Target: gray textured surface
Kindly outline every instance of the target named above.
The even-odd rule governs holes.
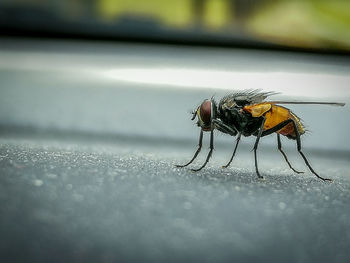
[[[184,169],[174,168],[175,162],[183,162],[188,154],[175,145],[170,145],[176,154],[156,149],[151,145],[144,144],[141,151],[139,147],[133,148],[117,141],[104,145],[88,142],[81,144],[62,141],[51,142],[40,139],[25,139],[0,139],[0,160],[1,239],[0,244],[2,257],[9,259],[41,261],[101,261],[110,262],[131,260],[148,262],[161,261],[197,261],[210,262],[225,261],[230,262],[238,260],[248,262],[264,261],[303,262],[347,262],[349,255],[350,229],[348,160],[333,162],[326,158],[313,158],[315,168],[334,179],[335,183],[324,183],[308,173],[304,175],[293,175],[278,154],[268,153],[263,155],[262,173],[267,177],[264,181],[258,180],[254,174],[251,154],[241,154],[231,169],[223,170],[217,166],[228,159],[219,154],[208,168],[196,174]]]
[[[312,56],[237,50],[201,49],[148,46],[88,44],[41,42],[18,42],[8,39],[1,43],[0,57],[8,60],[0,62],[0,236],[0,261],[111,262],[132,261],[155,262],[173,261],[228,262],[239,261],[316,262],[349,262],[350,228],[349,119],[348,108],[294,106],[293,110],[302,117],[312,132],[303,137],[304,151],[320,175],[334,179],[334,183],[322,182],[313,176],[296,153],[294,142],[286,139],[282,142],[291,161],[296,168],[306,172],[302,175],[294,175],[276,149],[276,137],[264,138],[259,149],[259,167],[266,180],[258,180],[254,172],[254,164],[252,150],[253,138],[245,138],[231,167],[225,170],[219,167],[227,162],[231,154],[233,138],[215,135],[216,149],[208,167],[198,173],[176,168],[174,164],[187,162],[194,152],[199,131],[190,120],[189,111],[215,91],[203,89],[171,89],[165,85],[155,89],[146,84],[120,81],[103,81],[94,75],[88,76],[81,73],[79,65],[84,68],[111,68],[122,65],[127,66],[167,65],[192,68],[201,65],[209,70],[224,67],[242,71],[253,72],[267,66],[266,73],[280,70],[306,72],[318,72],[322,75],[348,74],[348,58]],[[334,84],[330,81],[322,84],[334,88],[333,99],[348,102],[349,96]],[[206,136],[203,152],[194,166],[198,166],[204,160],[208,144]],[[226,91],[217,91],[217,97]]]

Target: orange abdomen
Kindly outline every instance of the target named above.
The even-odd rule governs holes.
[[[285,121],[291,119],[293,119],[295,122],[300,135],[304,134],[305,130],[299,118],[288,109],[281,106],[276,105],[268,103],[260,103],[262,104],[249,105],[244,107],[244,110],[250,112],[254,118],[256,117],[264,115],[265,117],[264,130],[268,130]],[[276,132],[279,134],[293,138],[295,138],[296,134],[292,123],[290,123]]]

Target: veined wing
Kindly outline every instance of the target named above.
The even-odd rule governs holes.
[[[272,95],[279,94],[276,92],[262,92],[261,90],[255,89],[257,90],[247,90],[231,93],[223,97],[220,101],[220,105],[224,105],[229,108],[234,106],[235,105],[243,106],[244,105],[251,104],[255,104],[263,102],[267,97]]]
[[[339,106],[345,106],[345,103],[335,102],[325,102],[307,101],[268,101],[268,103],[275,104],[301,104],[318,105],[322,105]]]

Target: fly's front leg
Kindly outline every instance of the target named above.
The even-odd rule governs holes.
[[[192,169],[190,170],[197,172],[195,171],[200,171],[201,169],[205,167],[209,160],[212,154],[212,152],[214,148],[213,135],[213,129],[211,130],[210,139],[210,150],[207,156],[206,160],[202,166],[200,168],[196,169]]]
[[[235,137],[238,132],[238,135],[236,143],[233,154],[232,155],[230,161],[225,165],[221,167],[223,168],[227,168],[231,163],[235,154],[241,137],[241,133],[233,126],[231,127],[222,122],[221,120],[218,119],[214,120],[213,121],[213,122],[218,130],[228,134]]]
[[[183,165],[174,165],[177,167],[181,167],[179,168],[185,167],[192,163],[196,158],[201,150],[203,137],[203,131],[201,128],[199,140],[198,147],[192,159],[187,163]]]

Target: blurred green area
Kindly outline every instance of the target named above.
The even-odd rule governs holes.
[[[245,27],[248,31],[268,41],[276,42],[284,45],[293,46],[321,48],[350,49],[350,1],[338,0],[334,1],[318,0],[299,1],[296,0],[292,1],[275,1],[271,4],[263,6],[251,16]]]
[[[59,21],[67,21],[71,23],[87,22],[94,24],[109,26],[113,25],[116,32],[123,26],[131,34],[135,34],[135,27],[128,27],[128,24],[140,24],[160,28],[164,31],[193,33],[204,32],[228,38],[232,37],[232,42],[237,36],[262,42],[292,47],[302,47],[319,49],[350,50],[350,1],[344,0],[229,0],[84,0],[0,0],[0,18],[6,16],[9,7],[12,11],[17,9],[16,16],[6,17],[6,23],[20,23],[21,11],[27,18],[29,13],[36,9],[43,11],[49,25],[51,14]]]

